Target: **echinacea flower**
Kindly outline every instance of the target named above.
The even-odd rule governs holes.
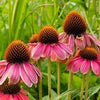
[[[30,43],[37,43],[38,41],[38,34],[33,34],[30,39],[29,42]]]
[[[88,73],[91,68],[93,72],[98,76],[100,76],[100,53],[98,53],[96,49],[92,47],[87,47],[81,51],[78,52],[77,56],[76,56],[71,60],[66,68],[68,69],[66,70],[69,70],[73,73],[77,73],[80,69],[81,73],[86,74]]]
[[[14,84],[18,83],[21,78],[27,86],[31,87],[34,82],[35,86],[37,85],[39,78],[41,78],[41,76],[42,76],[40,71],[39,71],[37,67],[36,67],[32,64],[29,62],[30,56],[30,54],[27,46],[20,40],[14,40],[13,42],[9,44],[5,52],[5,60],[1,61],[0,62],[0,84],[2,84],[7,78],[8,77],[10,82]]]
[[[64,32],[60,34],[62,35],[59,36],[60,41],[66,42],[70,47],[73,51],[74,53],[74,50],[75,44],[77,48],[82,49],[83,49],[87,46],[95,45],[96,46],[100,46],[100,44],[99,40],[90,34],[88,33],[86,33],[87,25],[85,20],[82,16],[81,14],[80,14],[76,11],[71,11],[66,17],[63,23],[63,28]]]
[[[43,27],[40,31],[38,35],[38,42],[36,43],[35,44],[38,44],[34,46],[34,43],[33,44],[33,49],[32,47],[32,43],[28,45],[30,46],[29,47],[31,54],[31,58],[37,60],[41,58],[39,57],[47,58],[51,57],[51,60],[54,61],[58,59],[63,60],[69,57],[72,52],[70,48],[66,46],[68,45],[67,44],[59,42],[59,35],[57,31],[51,26],[47,26]]]
[[[6,81],[1,85],[0,86],[0,100],[30,100],[28,96],[27,97],[27,92],[23,89],[17,84],[9,84],[8,81]]]

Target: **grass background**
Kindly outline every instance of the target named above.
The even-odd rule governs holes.
[[[4,59],[4,53],[7,46],[12,40],[19,39],[23,40],[26,43],[28,43],[29,39],[34,33],[38,33],[41,28],[46,25],[51,25],[55,27],[59,33],[63,32],[62,28],[62,24],[66,15],[72,10],[76,10],[81,13],[86,20],[88,27],[87,32],[88,32],[94,35],[100,39],[100,0],[0,0],[0,59]],[[96,77],[93,73],[91,73],[90,80],[89,90],[88,95],[88,99],[91,100],[100,100],[100,91],[99,93],[100,85],[100,79]],[[62,94],[60,95],[62,99],[60,100],[66,100],[66,96],[65,95],[69,92],[65,91],[67,90],[68,78],[68,73],[65,69],[66,65],[61,65],[61,90]],[[82,78],[81,79],[82,75],[79,73],[77,73],[74,77],[73,85],[73,89],[77,89],[77,90],[73,92],[73,100],[79,100],[79,96]],[[42,63],[43,81],[43,100],[47,100],[47,76],[48,78],[47,69],[47,61],[43,61]],[[56,76],[56,62],[54,63],[52,63],[52,100],[56,100],[56,95],[57,97],[56,90],[57,81]],[[27,90],[31,100],[38,100],[38,88],[35,89],[34,86],[31,88],[30,89],[23,84],[22,86]]]

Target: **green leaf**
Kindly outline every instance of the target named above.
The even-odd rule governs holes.
[[[54,100],[58,100],[62,98],[67,96],[68,94],[69,93],[73,93],[77,91],[75,90],[68,90],[64,92],[55,98]]]
[[[31,100],[37,100],[31,95],[28,91],[28,96],[30,99]]]
[[[79,77],[75,75],[73,75],[73,88],[75,88],[79,89],[81,86],[82,79]],[[67,73],[63,73],[61,76],[61,83],[64,84],[68,84],[68,78],[69,74]]]
[[[88,99],[100,90],[100,85],[96,85],[98,86],[93,87],[88,90]]]
[[[25,15],[25,9],[27,1],[28,0],[15,0],[15,2],[12,14],[11,27],[11,33],[12,35],[15,34],[15,39],[17,39],[19,32],[19,30],[23,20],[23,16]]]
[[[55,97],[57,97],[57,93],[53,90],[51,90],[51,99],[54,100],[55,100]],[[46,96],[44,96],[42,100],[48,100],[48,95]]]

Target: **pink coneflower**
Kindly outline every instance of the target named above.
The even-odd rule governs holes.
[[[83,49],[87,46],[91,46],[93,44],[96,46],[100,46],[100,44],[99,40],[90,34],[88,33],[86,33],[87,26],[86,22],[83,17],[79,13],[75,11],[71,11],[66,17],[63,23],[63,29],[65,31],[61,34],[59,38],[61,42],[62,41],[68,43],[68,44],[71,48],[73,51],[74,53],[74,48],[76,44],[77,48]]]
[[[45,58],[49,58],[51,55],[51,60],[54,61],[58,59],[63,60],[69,57],[69,54],[72,54],[71,48],[70,50],[67,46],[67,44],[59,42],[58,38],[59,36],[57,31],[51,26],[46,26],[44,27],[40,30],[40,31],[38,35],[38,41],[39,42],[35,43],[35,47],[34,44],[34,43],[29,44],[29,48],[31,53],[31,58],[37,60],[41,58],[39,57]],[[32,47],[33,44],[33,49]]]
[[[34,82],[35,86],[38,82],[40,76],[41,79],[41,75],[42,77],[40,70],[39,72],[38,68],[33,65],[34,64],[29,63],[30,55],[29,51],[25,44],[23,44],[25,43],[19,40],[16,40],[14,41],[10,44],[9,45],[6,50],[5,53],[5,60],[1,61],[0,62],[0,84],[2,84],[7,78],[8,77],[10,81],[10,82],[15,84],[19,82],[20,78],[22,79],[27,86],[31,87]]]
[[[94,73],[98,76],[100,76],[100,53],[98,53],[96,49],[92,47],[86,47],[86,48],[79,52],[76,57],[71,60],[67,67],[68,70],[72,71],[72,73],[77,73],[80,69],[81,73],[86,74],[88,73],[90,69],[92,69]]]
[[[38,34],[33,34],[30,39],[29,42],[30,43],[37,43],[38,41]]]
[[[0,87],[0,100],[30,100],[27,95],[27,92],[21,88],[20,87],[18,84],[8,84],[8,81],[5,81]]]

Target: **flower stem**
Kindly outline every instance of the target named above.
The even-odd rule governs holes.
[[[69,74],[69,78],[68,85],[68,89],[69,91],[72,87],[73,75],[73,74],[70,70]],[[68,100],[71,100],[71,93],[69,93],[68,96]]]
[[[84,88],[85,82],[85,75],[83,75],[83,79],[82,83],[80,96],[80,100],[84,100],[83,99]]]
[[[49,57],[48,62],[48,96],[49,94],[48,100],[51,100],[51,61]]]
[[[88,91],[89,79],[89,71],[86,76],[86,82],[85,95],[85,100],[89,100],[87,99]]]
[[[42,100],[42,79],[39,79],[39,100]],[[38,64],[39,69],[41,72],[41,61],[39,59]]]
[[[60,63],[58,61],[57,66],[57,94],[60,95]]]

